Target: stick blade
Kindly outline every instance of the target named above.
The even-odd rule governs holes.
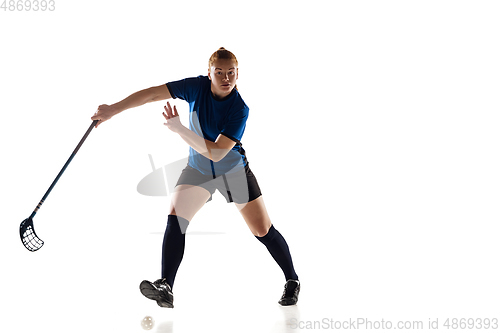
[[[21,223],[20,228],[20,234],[21,240],[23,244],[29,251],[34,252],[40,249],[44,244],[44,243],[36,234],[34,229],[33,222],[32,218],[27,218]]]

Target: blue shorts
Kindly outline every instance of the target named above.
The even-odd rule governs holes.
[[[181,185],[192,185],[202,187],[209,191],[211,195],[207,202],[211,200],[214,193],[217,189],[225,197],[228,203],[232,202],[240,204],[244,204],[254,200],[262,195],[261,191],[255,176],[247,164],[246,166],[239,171],[234,172],[215,177],[211,175],[205,175],[188,165],[183,170],[177,182],[176,186]]]

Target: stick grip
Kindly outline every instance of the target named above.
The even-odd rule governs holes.
[[[73,155],[75,155],[78,151],[88,136],[99,120],[94,120],[79,143],[73,152]]]

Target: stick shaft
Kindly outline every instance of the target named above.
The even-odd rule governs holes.
[[[77,146],[57,176],[54,180],[49,188],[29,218],[33,218],[41,207],[44,202],[66,169],[88,136],[96,124],[97,124],[98,120],[94,120]]]

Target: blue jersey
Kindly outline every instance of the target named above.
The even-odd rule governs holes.
[[[249,112],[249,109],[235,88],[227,97],[220,99],[214,97],[211,91],[211,82],[207,76],[199,76],[166,83],[172,97],[184,100],[189,103],[189,128],[201,137],[214,142],[220,134],[226,136],[237,143],[233,148],[223,159],[218,162],[214,162],[200,154],[190,147],[189,161],[188,165],[207,175],[219,176],[223,174],[236,172],[246,165],[246,161],[245,154],[240,141],[244,132]]]

